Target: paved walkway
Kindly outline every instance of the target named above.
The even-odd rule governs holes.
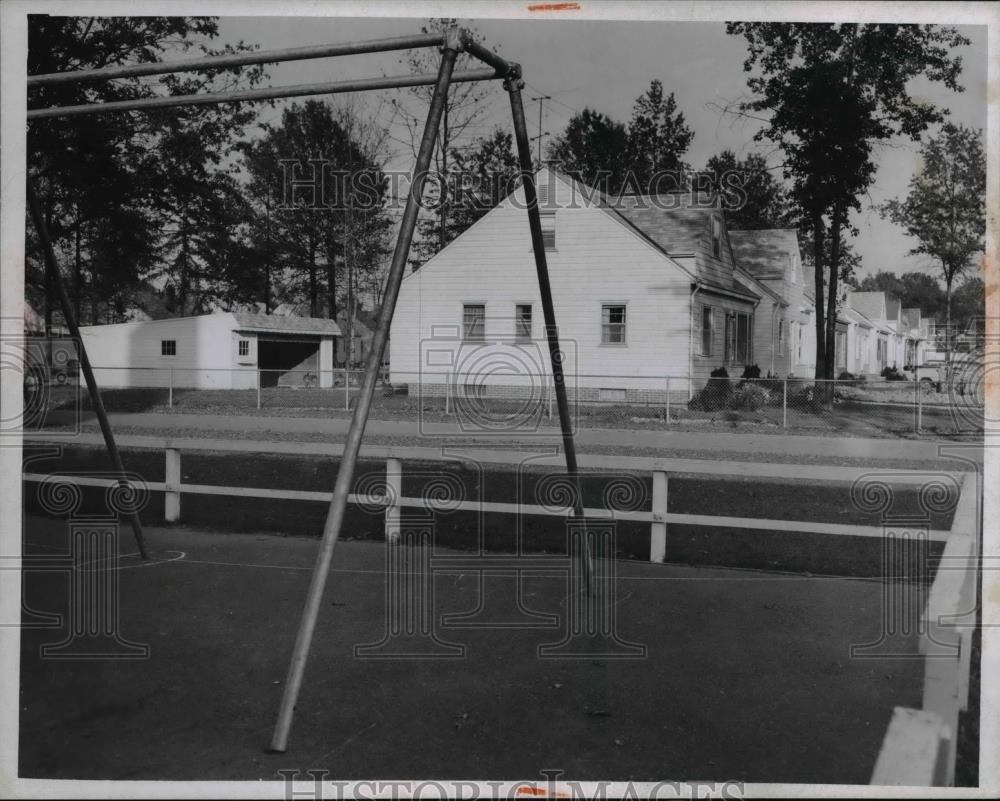
[[[671,451],[711,451],[733,453],[861,459],[876,459],[882,461],[935,462],[953,455],[983,461],[982,444],[921,440],[903,440],[775,434],[622,429],[581,429],[576,432],[576,441],[581,452],[592,446],[630,447]],[[346,436],[350,423],[348,419],[304,417],[271,417],[251,415],[113,413],[108,415],[113,428],[125,427],[183,431],[256,432],[258,440],[279,437],[284,433],[310,433],[330,436],[334,442]],[[518,437],[489,434],[478,436],[462,430],[457,424],[404,421],[369,420],[365,435],[411,439],[452,437],[493,446],[542,439],[559,443],[559,429],[549,426]]]

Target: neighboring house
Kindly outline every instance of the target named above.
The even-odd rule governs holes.
[[[801,260],[797,232],[793,229],[770,229],[747,231],[730,231],[729,235],[738,266],[770,291],[770,296],[780,299],[758,310],[756,359],[762,373],[777,376],[813,377],[815,370],[815,302],[809,289]]]
[[[923,364],[925,351],[927,344],[926,327],[922,318],[922,311],[918,308],[902,309],[902,317],[905,340],[904,366],[910,367]]]
[[[871,340],[867,349],[867,357],[864,362],[868,368],[864,373],[878,375],[887,367],[895,366],[901,370],[904,365],[902,359],[905,355],[898,329],[898,299],[893,305],[887,293],[877,291],[850,291],[847,295],[847,305],[871,324]],[[894,314],[896,318],[890,318],[890,314]]]
[[[99,385],[103,387],[173,387],[236,389],[256,388],[259,380],[264,387],[287,383],[332,386],[334,342],[341,333],[335,321],[326,319],[276,316],[244,312],[219,312],[189,317],[81,327],[81,334]]]
[[[838,345],[837,355],[839,367],[837,373],[838,377],[843,370],[849,372],[853,375],[865,375],[874,372],[874,345],[876,329],[871,321],[847,303],[843,303],[840,309],[838,321],[843,320],[846,325],[847,336],[839,345],[843,344],[843,353]]]
[[[746,365],[754,363],[755,312],[762,298],[734,275],[736,269],[722,210],[704,196],[678,195],[612,200],[549,168],[537,176],[543,228],[554,305],[571,398],[656,402],[666,395],[665,376],[672,376],[671,394],[689,398],[720,365],[739,377]],[[446,380],[467,396],[538,393],[550,371],[539,290],[522,190],[518,189],[417,270],[404,277],[391,329],[390,367],[392,383],[419,384],[424,392],[443,392]]]

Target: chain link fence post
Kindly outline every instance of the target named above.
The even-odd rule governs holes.
[[[666,378],[665,414],[665,422],[668,426],[670,423],[670,385],[671,383],[669,374]]]
[[[782,410],[782,427],[787,430],[787,407],[788,385],[788,380],[787,377],[782,380],[783,393]]]
[[[922,385],[917,374],[915,374],[914,381],[916,396],[916,433],[920,433],[922,430]]]
[[[452,410],[452,399],[451,395],[452,389],[452,374],[450,371],[445,374],[445,415],[450,417]]]
[[[257,374],[256,389],[257,391],[256,406],[259,411],[261,408],[261,392],[262,376],[262,372],[259,368],[256,372]]]
[[[548,383],[548,399],[547,416],[550,420],[553,415],[553,411],[552,407],[555,394],[555,386],[554,377],[552,377]]]
[[[169,368],[168,401],[168,407],[171,408],[173,407],[173,386],[174,372],[172,367]]]

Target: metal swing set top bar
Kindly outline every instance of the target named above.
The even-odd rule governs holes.
[[[339,535],[379,371],[418,216],[421,197],[450,83],[502,79],[509,97],[551,363],[567,470],[576,487],[572,517],[581,521],[584,515],[578,469],[537,199],[529,141],[521,95],[523,84],[520,65],[506,60],[475,41],[467,31],[452,27],[443,33],[331,45],[218,56],[175,62],[162,62],[28,76],[29,88],[189,71],[436,46],[442,51],[438,73],[246,90],[227,93],[142,98],[128,101],[28,109],[27,120],[196,105],[428,85],[435,86],[414,167],[414,173],[385,287],[384,298],[345,445],[286,680],[278,717],[269,750],[285,752],[333,553]],[[54,252],[39,200],[29,179],[27,190],[28,201],[45,259],[47,273],[56,286],[66,322],[79,351],[80,363],[108,451],[123,483],[128,483]],[[456,58],[462,50],[486,64],[490,69],[455,71]],[[583,571],[588,593],[592,593],[593,564],[588,542],[582,550]],[[131,522],[142,559],[147,558],[139,517],[133,512]]]

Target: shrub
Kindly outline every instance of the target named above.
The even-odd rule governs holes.
[[[882,369],[881,376],[888,381],[908,381],[907,377],[899,372],[895,366],[890,367],[888,366]]]
[[[759,379],[761,376],[761,371],[758,365],[754,364],[755,365],[747,365],[744,369],[742,376],[742,379]]]
[[[726,408],[732,393],[732,386],[725,367],[721,367],[712,371],[705,387],[700,391],[701,403],[701,408],[708,410],[716,410]]]
[[[843,371],[838,377],[838,381],[851,381],[856,380],[857,377],[853,374],[847,371]]]
[[[751,411],[756,411],[768,404],[770,400],[770,392],[765,388],[755,383],[745,382],[739,385],[730,396],[729,403],[729,408]]]

